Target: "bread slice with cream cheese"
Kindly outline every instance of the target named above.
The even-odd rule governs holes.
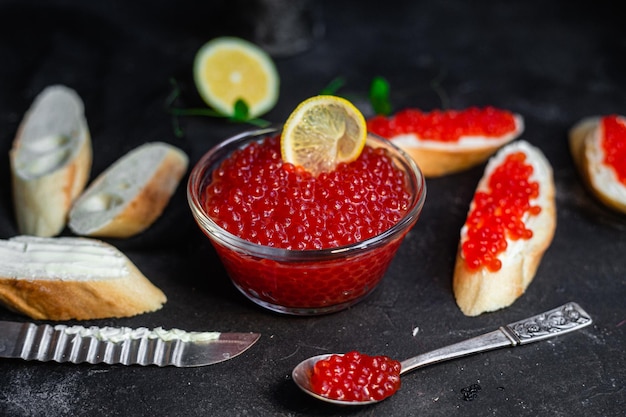
[[[450,141],[439,140],[429,136],[422,136],[416,132],[394,133],[380,133],[386,138],[409,154],[417,163],[423,173],[427,178],[447,175],[460,172],[468,169],[484,162],[500,148],[516,139],[523,133],[525,128],[524,119],[520,114],[511,113],[513,120],[513,129],[499,136],[486,137],[488,136],[463,134],[458,140]],[[378,133],[377,118],[369,120],[370,128],[374,133]],[[444,125],[443,121],[439,123]]]
[[[171,145],[161,142],[149,142],[135,148],[119,159],[95,179],[75,202],[69,214],[69,227],[75,234],[84,236],[126,238],[138,234],[150,226],[162,213],[176,189],[188,166],[188,158],[183,151]]]
[[[453,289],[457,304],[463,313],[468,316],[476,316],[484,312],[494,311],[509,306],[523,294],[534,278],[542,258],[552,241],[556,226],[555,187],[552,168],[548,160],[540,150],[522,139],[508,145],[501,149],[488,162],[483,175],[477,186],[475,196],[470,206],[469,215],[476,206],[477,193],[489,192],[490,187],[489,182],[494,171],[504,162],[507,156],[521,151],[526,157],[525,163],[533,167],[529,180],[538,184],[538,196],[530,199],[529,204],[540,208],[539,214],[530,215],[527,211],[521,218],[525,228],[533,232],[530,238],[513,240],[505,233],[506,249],[495,257],[501,262],[501,268],[493,272],[485,266],[475,269],[469,267],[463,252],[463,244],[468,238],[468,225],[464,225],[461,230],[453,278]],[[481,249],[488,250],[484,245]]]
[[[601,126],[602,117],[598,116],[583,118],[569,130],[569,139],[570,151],[577,168],[585,184],[595,197],[606,206],[622,213],[626,214],[626,185],[619,181],[617,176],[611,167],[604,163],[605,152],[602,145],[603,133]],[[626,126],[626,118],[619,116],[618,120]],[[623,137],[624,143],[626,143],[626,137]]]
[[[167,299],[164,293],[147,279],[129,258],[112,245],[95,239],[75,237],[51,237],[17,236],[7,240],[0,240],[0,302],[9,308],[37,320],[82,320],[132,316],[160,309]]]
[[[21,122],[14,140],[10,154],[14,208],[19,233],[46,237],[58,235],[67,224],[67,215],[74,200],[83,190],[89,178],[92,161],[92,151],[90,134],[84,112],[83,102],[75,91],[63,85],[54,85],[46,88],[37,96]]]

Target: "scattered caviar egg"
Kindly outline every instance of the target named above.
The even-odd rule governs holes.
[[[602,139],[602,147],[605,156],[603,162],[607,165],[612,167],[619,181],[626,186],[626,122],[621,118],[615,115],[611,115],[602,118],[601,127],[603,132]]]
[[[508,155],[501,164],[497,166],[488,179],[488,188],[477,192],[474,196],[473,207],[468,216],[465,224],[467,228],[467,238],[462,244],[463,255],[469,269],[476,270],[484,267],[493,272],[500,270],[502,265],[497,256],[505,251],[509,240],[530,239],[533,235],[532,230],[526,228],[524,220],[528,216],[534,216],[539,214],[541,210],[540,206],[533,205],[532,201],[539,196],[539,183],[531,179],[534,167],[526,162],[526,154],[518,151]]]
[[[498,138],[514,131],[517,129],[514,113],[488,106],[483,108],[473,107],[462,110],[436,110],[429,112],[423,112],[417,109],[405,109],[390,117],[376,116],[368,120],[367,125],[369,131],[386,138],[390,138],[399,135],[412,133],[423,139],[445,142],[457,142],[461,137],[474,136],[490,138]]]
[[[356,351],[352,351],[342,355],[332,355],[315,363],[310,381],[312,390],[319,395],[330,399],[342,401],[380,401],[394,394],[400,387],[400,379],[401,363],[386,356],[370,356]]]

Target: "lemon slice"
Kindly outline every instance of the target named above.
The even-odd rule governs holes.
[[[205,43],[198,51],[195,56],[193,72],[196,86],[200,95],[207,104],[214,109],[226,115],[233,115],[235,102],[240,99],[244,100],[248,107],[249,117],[256,117],[269,111],[276,103],[279,92],[279,76],[273,61],[269,55],[256,45],[242,39],[234,37],[220,37]]]
[[[302,167],[314,175],[334,170],[338,163],[355,161],[364,147],[367,135],[366,121],[361,112],[349,101],[339,97],[327,95],[321,95],[312,97],[300,103],[291,114],[284,125],[281,137],[281,153],[284,161]]]

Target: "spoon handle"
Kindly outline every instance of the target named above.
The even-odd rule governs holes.
[[[538,315],[503,326],[494,331],[410,358],[401,362],[401,374],[431,364],[507,346],[516,346],[538,341],[580,329],[592,323],[592,318],[576,303],[570,302],[564,305]]]

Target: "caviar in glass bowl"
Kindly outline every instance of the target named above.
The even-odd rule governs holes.
[[[409,156],[387,140],[370,134],[360,158],[349,164],[340,164],[335,171],[314,176],[300,168],[284,163],[280,157],[280,130],[275,127],[243,133],[228,139],[209,150],[196,164],[191,171],[187,190],[188,200],[194,219],[213,245],[234,285],[250,300],[272,311],[295,315],[315,315],[335,312],[351,306],[371,293],[379,284],[403,239],[416,222],[424,204],[426,192],[425,181],[419,168]]]

